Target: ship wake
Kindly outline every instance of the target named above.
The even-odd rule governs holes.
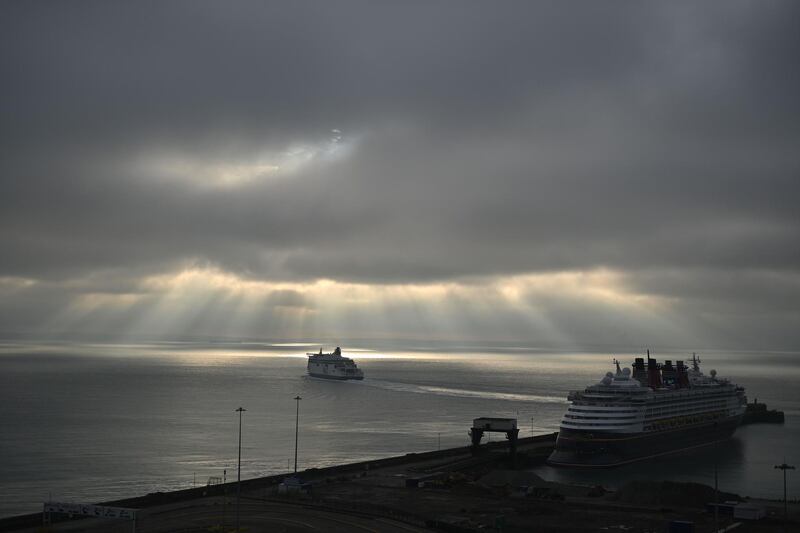
[[[363,386],[370,386],[400,392],[405,392],[421,394],[430,394],[455,397],[464,397],[497,400],[519,401],[523,402],[565,404],[569,402],[562,396],[555,396],[513,393],[479,390],[471,390],[439,386],[404,383],[373,379],[363,382]]]

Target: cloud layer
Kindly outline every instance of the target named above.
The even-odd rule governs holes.
[[[322,279],[383,292],[386,287],[452,284],[471,293],[464,305],[479,309],[477,287],[489,288],[528,276],[614,274],[620,294],[659,301],[661,312],[706,324],[713,343],[737,333],[737,342],[796,344],[800,309],[800,218],[796,204],[800,191],[800,100],[798,6],[791,2],[652,3],[559,5],[552,3],[389,3],[359,2],[270,4],[266,3],[79,3],[68,6],[24,2],[4,4],[0,33],[0,64],[4,80],[0,102],[0,273],[4,302],[0,330],[29,329],[48,321],[55,301],[63,316],[86,294],[148,294],[153,301],[167,294],[147,283],[155,277],[198,271],[248,282],[312,286]],[[537,316],[572,338],[597,336],[591,317],[576,310],[593,302],[559,296],[557,283],[550,293],[532,290]],[[531,307],[522,310],[504,296],[497,307],[530,325]],[[394,318],[427,335],[407,304]],[[427,296],[415,300],[428,310],[445,300]],[[486,325],[486,335],[507,333]],[[268,298],[258,305],[285,307]]]

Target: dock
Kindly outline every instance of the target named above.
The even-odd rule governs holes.
[[[651,481],[615,492],[600,486],[548,482],[526,468],[544,462],[555,445],[556,433],[543,435],[517,439],[515,459],[511,454],[508,440],[482,444],[477,451],[472,445],[301,471],[296,477],[286,474],[242,480],[239,507],[241,530],[249,533],[326,531],[337,532],[365,531],[399,533],[435,531],[457,533],[488,531],[520,532],[535,531],[556,533],[605,530],[666,531],[672,522],[695,524],[695,533],[709,533],[713,524],[713,515],[704,506],[714,498],[712,486]],[[235,482],[98,503],[137,511],[135,529],[128,523],[99,518],[55,516],[52,525],[42,528],[42,513],[0,519],[0,531],[17,533],[66,532],[109,533],[181,533],[234,531],[237,485]],[[747,524],[746,531],[770,533],[783,531],[781,503],[750,501],[764,510],[762,519]],[[800,525],[800,504],[790,504],[790,527]],[[700,495],[689,502],[674,500],[675,494],[684,495],[688,492]],[[730,527],[737,518],[724,515],[719,527]],[[738,496],[724,494],[724,501]]]

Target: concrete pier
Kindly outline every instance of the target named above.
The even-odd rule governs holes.
[[[547,481],[526,469],[528,465],[545,460],[554,446],[555,434],[517,440],[519,468],[514,469],[509,460],[509,440],[482,444],[480,454],[474,456],[470,446],[302,471],[298,473],[308,490],[278,492],[278,485],[288,476],[284,475],[242,480],[241,527],[249,533],[328,531],[334,532],[367,531],[399,533],[430,531],[475,532],[490,530],[557,532],[613,530],[667,531],[671,522],[693,522],[696,533],[710,533],[714,518],[704,509],[714,489],[703,485],[651,481],[614,491],[598,486],[561,484]],[[137,533],[156,533],[232,531],[235,482],[103,503],[137,510]],[[55,519],[47,532],[131,533],[130,525],[98,519]],[[741,530],[758,533],[782,532],[782,504],[752,500],[747,504],[764,506],[765,518],[751,523]],[[41,513],[0,520],[0,530],[19,533],[38,533],[42,531]],[[790,527],[797,527],[798,505],[789,504]],[[668,499],[688,493],[698,495],[689,501]],[[721,527],[731,527],[734,517],[722,517]]]

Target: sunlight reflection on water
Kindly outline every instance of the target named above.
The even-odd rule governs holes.
[[[34,511],[49,492],[59,498],[88,501],[191,486],[192,481],[231,472],[236,458],[236,407],[244,405],[243,472],[244,477],[285,472],[287,458],[293,454],[295,394],[302,395],[300,453],[302,466],[311,467],[436,449],[440,437],[442,447],[465,446],[467,426],[478,416],[518,417],[522,434],[556,432],[565,408],[567,392],[597,381],[611,368],[612,356],[629,365],[635,355],[616,352],[547,352],[535,347],[437,346],[435,350],[367,342],[342,350],[356,360],[367,376],[363,382],[339,382],[310,378],[305,374],[305,351],[318,351],[319,343],[170,343],[142,344],[14,343],[0,344],[0,389],[2,396],[0,453],[7,467],[0,471],[0,515]],[[797,426],[800,401],[798,354],[703,351],[704,369],[714,369],[746,387],[749,395],[787,412],[786,426],[750,426],[737,431],[738,452],[725,454],[720,477],[734,492],[775,497],[770,462],[782,457],[764,457],[763,450],[784,454],[789,462],[800,459],[789,443],[800,441]],[[706,455],[665,461],[659,472],[700,480],[707,478]],[[688,359],[688,353],[653,354],[660,359]],[[563,477],[570,473],[543,468],[542,476]]]

